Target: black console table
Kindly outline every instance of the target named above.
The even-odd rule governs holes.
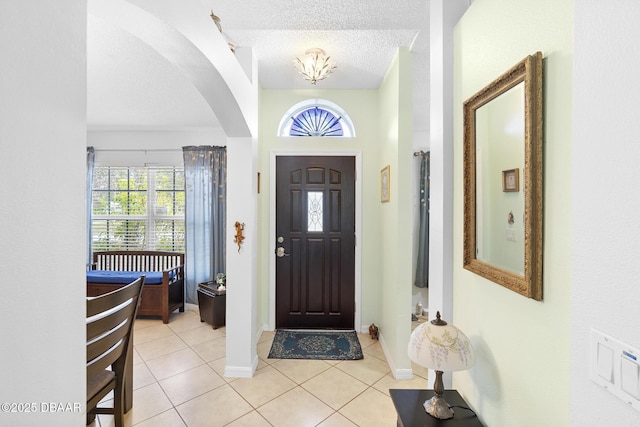
[[[198,291],[197,291],[200,314],[201,322],[206,322],[211,324],[214,330],[216,328],[225,325],[226,315],[226,291],[218,291],[216,282],[205,282],[199,284]]]
[[[444,420],[436,418],[426,413],[422,404],[434,395],[434,390],[389,389],[390,394],[398,415],[397,426],[400,427],[483,427],[483,425],[474,413],[470,410],[457,407],[457,405],[468,409],[468,405],[456,390],[445,390],[443,394],[445,399],[452,408],[454,412],[453,418]]]

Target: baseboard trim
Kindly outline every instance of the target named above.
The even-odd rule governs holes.
[[[413,379],[413,373],[412,369],[401,369],[396,367],[395,361],[390,354],[382,333],[379,333],[379,341],[392,374],[396,380]]]
[[[413,378],[414,377],[412,369],[396,369],[393,373],[395,379],[400,380],[408,380]]]
[[[256,370],[258,363],[258,359],[257,354],[252,362],[252,366],[248,367],[242,366],[225,366],[224,375],[225,377],[238,378],[252,378]]]

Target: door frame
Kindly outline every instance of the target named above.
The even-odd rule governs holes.
[[[355,310],[353,327],[358,332],[362,332],[361,319],[361,289],[362,247],[361,243],[362,221],[362,179],[362,152],[358,150],[318,150],[310,149],[306,150],[270,150],[269,198],[269,284],[268,329],[275,330],[276,304],[276,257],[275,253],[276,243],[276,158],[287,156],[314,156],[354,157],[355,161],[355,229],[354,292]]]

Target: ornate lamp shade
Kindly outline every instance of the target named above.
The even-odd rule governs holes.
[[[469,340],[459,329],[442,320],[438,311],[435,320],[421,324],[412,332],[408,347],[409,358],[418,365],[432,369],[436,371],[436,379],[434,385],[435,396],[424,403],[425,410],[434,417],[444,419],[453,417],[453,413],[442,396],[444,389],[442,375],[444,371],[454,371],[465,370],[471,367],[475,361],[473,349]]]
[[[302,58],[297,58],[292,62],[295,68],[305,79],[310,81],[314,86],[317,81],[325,79],[336,67],[336,64],[332,61],[330,56],[327,56],[323,50],[318,48],[312,48],[307,50]]]

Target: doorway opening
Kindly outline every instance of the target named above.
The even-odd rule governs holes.
[[[361,249],[359,245],[361,228],[361,183],[357,180],[362,166],[361,153],[356,151],[342,152],[290,152],[271,152],[270,197],[270,243],[272,250],[270,264],[269,330],[285,327],[312,328],[332,328],[361,330]]]

